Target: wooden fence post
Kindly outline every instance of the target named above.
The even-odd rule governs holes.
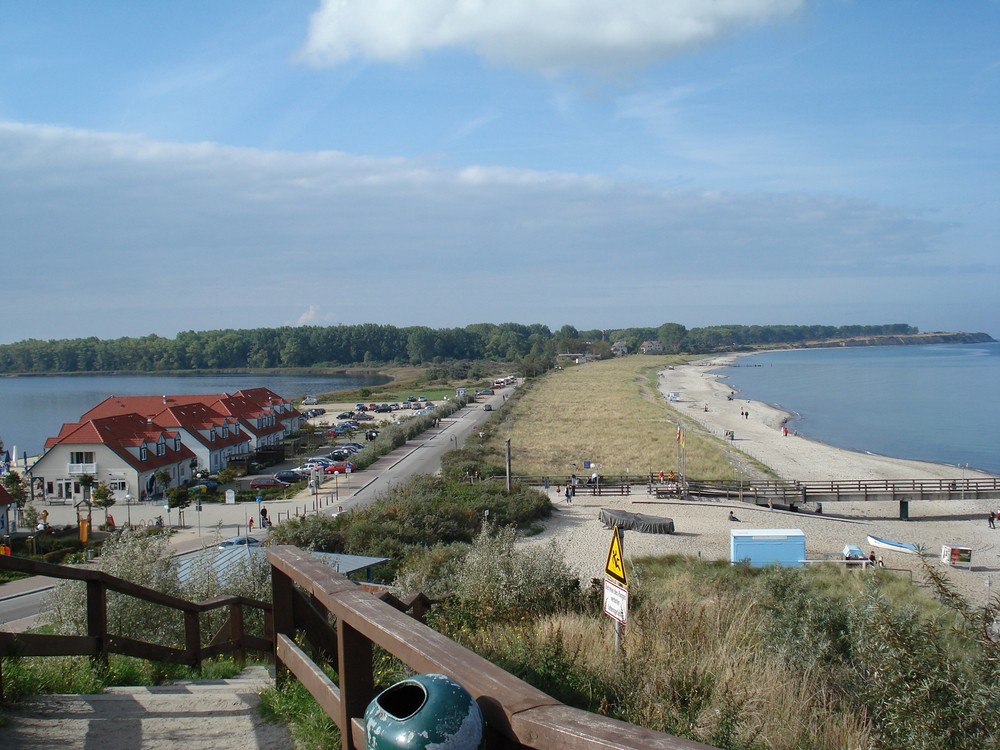
[[[356,743],[352,729],[352,718],[361,718],[374,695],[374,685],[372,661],[372,645],[368,638],[338,618],[337,624],[338,656],[338,669],[340,693],[340,724],[342,736],[342,750],[364,750],[365,741],[363,736]]]
[[[293,640],[295,636],[294,605],[294,597],[293,584],[290,578],[272,565],[271,569],[272,585],[272,621],[274,649],[275,679],[278,686],[288,677],[288,671],[279,657],[277,645],[279,640],[279,635],[284,635]]]
[[[108,662],[107,645],[107,590],[102,580],[90,580],[86,581],[87,598],[86,605],[87,635],[97,639],[97,653],[93,658],[95,664],[106,667]]]

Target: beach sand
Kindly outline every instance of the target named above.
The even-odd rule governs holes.
[[[729,559],[731,528],[798,528],[805,533],[808,559],[838,558],[846,544],[855,544],[868,554],[867,534],[924,545],[934,564],[972,604],[980,605],[1000,587],[1000,529],[990,529],[986,520],[991,506],[1000,507],[999,500],[910,501],[908,521],[900,521],[897,502],[824,502],[823,513],[772,510],[737,501],[664,501],[647,494],[645,486],[637,485],[631,497],[577,495],[571,505],[551,487],[554,515],[541,534],[522,540],[523,545],[545,544],[553,540],[563,549],[568,564],[586,581],[603,577],[612,532],[597,518],[602,507],[673,519],[675,534],[625,533],[623,544],[626,559],[675,553],[710,559]],[[719,367],[724,359],[716,358],[709,364],[678,366],[660,373],[659,383],[664,399],[669,391],[681,393],[681,401],[671,404],[678,412],[682,428],[697,423],[721,439],[729,429],[737,435],[732,447],[770,468],[782,479],[808,480],[957,478],[987,475],[945,465],[903,460],[844,450],[789,433],[783,436],[782,423],[789,415],[766,404],[738,398],[729,401],[730,386],[708,371]],[[924,577],[917,556],[877,549],[886,566],[922,586]],[[972,569],[945,566],[939,560],[943,544],[972,548]],[[751,461],[745,461],[749,479],[755,474]],[[728,520],[731,510],[740,521]]]

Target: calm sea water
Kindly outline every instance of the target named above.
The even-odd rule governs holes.
[[[895,457],[965,466],[1000,475],[1000,343],[985,344],[877,347],[772,352],[738,359],[736,366],[720,369],[729,384],[745,398],[769,403],[793,414],[789,428],[809,437],[839,447]]]
[[[16,446],[17,456],[41,454],[46,438],[58,434],[63,423],[77,421],[81,415],[111,395],[148,395],[234,392],[243,388],[266,387],[285,397],[295,399],[304,395],[385,383],[387,378],[380,376],[353,377],[341,376],[262,376],[249,373],[219,376],[67,376],[0,378],[0,434],[6,449],[12,451]]]

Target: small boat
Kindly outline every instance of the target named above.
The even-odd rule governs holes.
[[[884,539],[873,535],[868,535],[867,540],[870,545],[893,551],[909,554],[921,554],[925,548],[921,545]]]

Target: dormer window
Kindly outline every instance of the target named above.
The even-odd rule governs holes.
[[[181,440],[179,436],[175,436],[173,440],[173,450],[179,452],[181,447]]]
[[[144,462],[148,460],[148,447],[146,443],[142,443],[139,448],[139,459]]]
[[[216,432],[214,428],[210,430],[209,435],[209,441],[213,443],[215,442],[216,438]]]
[[[229,437],[229,425],[224,423],[222,426],[222,438],[225,438],[224,439]]]

